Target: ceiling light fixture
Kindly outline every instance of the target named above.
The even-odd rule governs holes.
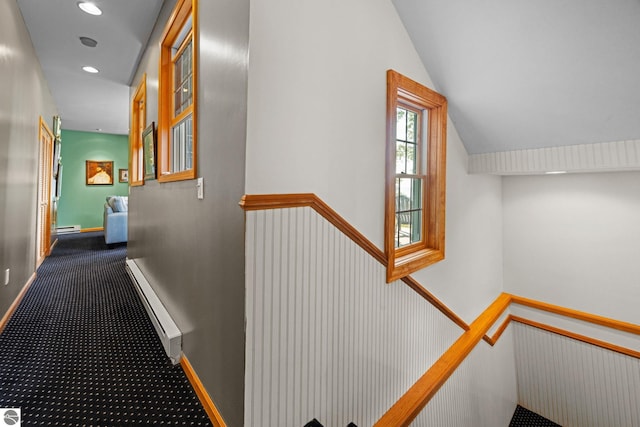
[[[92,73],[97,73],[100,71],[94,67],[90,66],[83,66],[82,68],[85,72]]]
[[[93,48],[97,46],[98,42],[95,40],[89,37],[83,36],[79,37],[79,38],[82,44],[88,47],[89,47]]]
[[[78,2],[78,7],[85,12],[92,15],[98,16],[102,14],[102,13],[101,9],[97,7],[94,3],[88,2],[83,2],[85,1],[81,2]]]
[[[568,172],[567,171],[563,171],[559,170],[560,171],[551,171],[545,172],[545,174],[552,175],[560,174],[564,174]]]

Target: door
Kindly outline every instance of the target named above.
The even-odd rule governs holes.
[[[38,183],[38,201],[37,224],[37,263],[36,268],[41,264],[45,257],[49,255],[51,242],[51,202],[52,198],[51,191],[52,166],[53,158],[53,135],[51,131],[44,120],[40,116],[39,127],[39,143],[40,147],[38,172],[39,176]]]

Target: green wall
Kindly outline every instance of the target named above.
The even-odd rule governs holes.
[[[62,130],[62,146],[61,153],[63,169],[62,182],[62,188],[58,211],[58,227],[65,226],[80,225],[82,229],[99,227],[103,227],[103,207],[106,197],[112,195],[128,195],[128,183],[118,183],[118,169],[128,169],[128,136],[98,133]],[[114,185],[86,185],[86,160],[113,160]]]

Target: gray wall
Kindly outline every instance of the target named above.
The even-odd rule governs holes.
[[[128,256],[136,261],[184,334],[183,350],[229,426],[243,426],[244,374],[244,214],[237,204],[244,193],[249,5],[249,0],[217,0],[199,2],[200,34],[198,105],[198,175],[204,178],[204,201],[196,198],[196,180],[160,184],[156,181],[147,181],[144,186],[131,188],[130,195]],[[131,98],[143,74],[147,73],[147,122],[157,121],[157,91],[160,37],[175,1],[166,1],[132,84]]]
[[[0,149],[0,274],[0,317],[4,314],[35,270],[36,254],[36,226],[39,116],[43,117],[52,130],[52,119],[57,112],[21,14],[15,0],[0,1]],[[4,286],[4,272],[8,267],[11,271],[9,286]]]

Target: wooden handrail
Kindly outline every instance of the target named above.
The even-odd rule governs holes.
[[[406,393],[376,422],[375,426],[408,426],[422,410],[428,402],[453,373],[493,324],[501,315],[510,303],[510,296],[502,293],[470,326],[470,330],[464,333]]]
[[[576,319],[590,323],[634,334],[640,335],[640,326],[633,324],[612,319],[505,293],[503,293],[470,325],[470,330],[463,334],[443,355],[380,419],[374,426],[408,426],[480,340],[482,338],[493,347],[511,322],[514,321],[541,329],[636,358],[640,358],[640,352],[534,321],[509,314],[491,337],[485,334],[499,318],[507,307],[513,304],[518,304]]]
[[[245,211],[292,208],[301,207],[310,207],[353,241],[383,265],[387,266],[387,260],[384,252],[377,247],[354,227],[324,202],[316,195],[312,193],[299,193],[295,194],[278,194],[244,195],[239,204]],[[400,279],[430,303],[442,313],[465,331],[469,331],[469,325],[454,312],[410,276]]]

